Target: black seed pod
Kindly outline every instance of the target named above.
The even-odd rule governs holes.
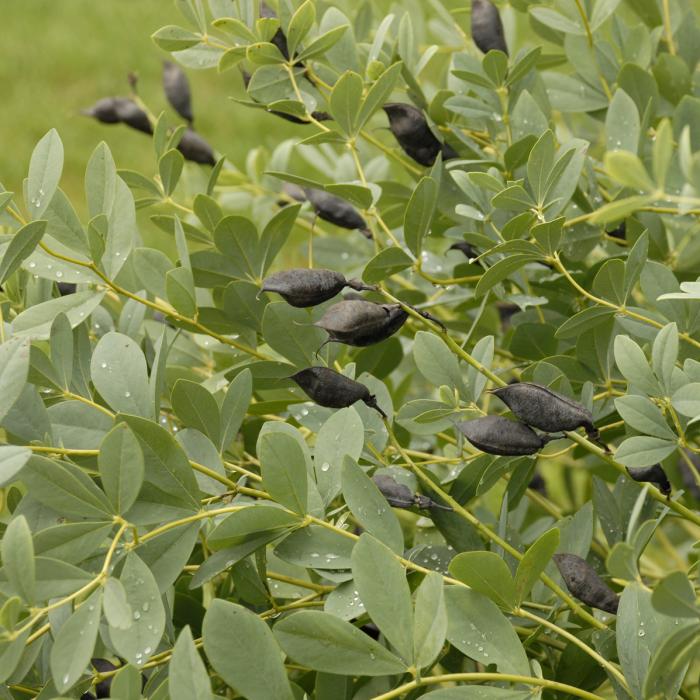
[[[120,97],[108,97],[100,100],[88,109],[81,110],[82,114],[92,117],[103,123],[111,124],[118,123],[123,123],[137,130],[149,134],[153,133],[152,127],[147,115],[132,99]]]
[[[323,367],[312,367],[299,371],[291,377],[304,392],[316,403],[322,406],[332,408],[342,408],[350,406],[360,400],[370,407],[378,411],[383,418],[387,417],[376,401],[376,397],[370,394],[369,390],[365,385],[351,379],[331,369]]]
[[[182,69],[175,63],[168,61],[163,61],[163,74],[162,79],[164,92],[168,101],[178,114],[192,125],[193,119],[193,115],[191,105],[191,95],[189,83],[186,75]]]
[[[429,497],[418,493],[414,493],[404,484],[399,483],[392,477],[386,474],[382,474],[371,477],[374,483],[390,505],[397,508],[408,508],[415,507],[422,510],[433,508],[438,508],[448,510],[453,510],[449,507],[438,504]]]
[[[92,666],[100,673],[104,673],[117,670],[120,668],[104,658],[93,658],[91,661]],[[96,684],[95,689],[95,698],[109,698],[111,690],[112,676]]]
[[[93,118],[102,123],[113,124],[121,121],[117,111],[116,104],[118,100],[123,98],[108,97],[99,100],[91,107],[81,110],[82,114]]]
[[[607,232],[607,235],[614,238],[622,240],[626,240],[626,223],[624,220],[619,226],[611,231]]]
[[[355,279],[347,280],[341,273],[326,269],[309,269],[300,268],[280,271],[269,276],[264,280],[261,290],[278,293],[292,306],[300,308],[316,306],[335,296],[345,287],[350,287],[355,290],[359,291],[376,289],[376,287],[365,285],[359,280]]]
[[[200,164],[215,165],[216,159],[212,148],[200,135],[189,127],[183,134],[177,148],[186,159]]]
[[[655,484],[664,495],[668,497],[671,493],[671,485],[663,468],[660,464],[656,464],[649,467],[632,468],[628,467],[627,470],[632,479],[639,482],[649,482]]]
[[[125,98],[117,98],[116,110],[121,122],[129,126],[134,129],[150,135],[154,132],[148,116],[133,100]]]
[[[543,477],[539,473],[535,473],[532,478],[528,485],[528,488],[542,494],[542,495],[546,495],[546,485]]]
[[[400,329],[408,317],[408,313],[398,305],[384,305],[362,300],[345,300],[330,307],[315,325],[327,331],[330,342],[338,342],[357,347],[364,347],[384,340]]]
[[[474,446],[486,453],[505,456],[532,455],[539,451],[550,440],[545,436],[541,436],[525,424],[499,416],[487,416],[476,419],[459,423],[455,426],[467,439]]]
[[[583,426],[591,439],[598,439],[598,433],[593,424],[592,414],[582,405],[569,398],[540,385],[526,382],[519,382],[491,391],[506,404],[517,418],[528,425],[550,433],[573,430]]]
[[[567,588],[572,595],[587,605],[613,614],[617,612],[619,601],[619,597],[598,575],[594,569],[583,559],[577,555],[565,553],[553,554],[554,560],[563,578]]]
[[[373,238],[366,222],[356,209],[348,201],[324,191],[312,188],[303,188],[306,197],[311,204],[316,214],[322,219],[343,228],[359,231],[368,238]]]
[[[503,25],[498,10],[490,0],[472,0],[471,30],[474,43],[484,53],[493,50],[498,50],[508,55],[508,50],[504,35]]]
[[[459,156],[450,145],[441,143],[432,132],[425,117],[421,111],[412,105],[403,103],[388,103],[383,106],[389,120],[389,127],[401,147],[407,155],[420,164],[426,166],[432,166],[438,154],[442,152],[444,161]]]
[[[473,245],[464,241],[460,241],[455,243],[449,247],[449,250],[458,250],[464,254],[470,260],[474,258],[478,257],[479,253]]]
[[[280,28],[276,32],[270,40],[270,42],[276,46],[283,55],[285,59],[289,60],[289,54],[286,36]],[[276,18],[277,16],[275,12],[264,2],[262,2],[260,8],[260,18]]]
[[[279,111],[273,110],[267,110],[269,113],[296,124],[308,124],[312,123],[311,120],[298,117],[294,115]],[[320,122],[331,120],[331,116],[327,112],[317,111],[313,111],[311,115],[315,121]]]

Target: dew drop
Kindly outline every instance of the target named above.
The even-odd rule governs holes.
[[[28,267],[32,269],[36,267],[36,263],[34,262],[30,262]]]
[[[101,368],[104,369],[108,368],[107,367],[107,363],[106,362],[102,362],[101,364]]]
[[[125,398],[130,398],[131,396],[131,392],[127,391],[124,394]]]
[[[134,611],[133,615],[133,619],[135,620],[139,620],[141,617],[141,613],[138,611]]]
[[[60,270],[56,272],[56,277],[58,278],[62,278],[63,276],[63,274]]]
[[[327,472],[330,468],[330,464],[328,462],[324,462],[321,467],[321,471],[323,472]]]

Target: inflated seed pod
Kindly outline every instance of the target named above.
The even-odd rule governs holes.
[[[385,474],[375,475],[371,478],[379,490],[390,505],[397,508],[409,508],[415,505],[414,494],[409,487],[404,484],[398,482],[391,476]]]
[[[177,148],[187,160],[201,164],[212,165],[216,165],[216,159],[212,148],[199,134],[189,127],[183,134]]]
[[[367,238],[371,239],[372,235],[365,220],[348,201],[324,191],[312,188],[303,188],[303,192],[317,215],[322,219],[343,228],[351,230],[358,230]]]
[[[412,105],[403,103],[386,103],[383,108],[389,120],[389,127],[401,147],[407,155],[420,164],[426,166],[432,166],[437,158],[438,153],[442,152],[444,161],[459,156],[450,145],[440,142],[430,128],[426,119],[421,110]]]
[[[102,123],[111,124],[120,123],[120,118],[117,111],[116,104],[118,100],[124,98],[109,97],[98,100],[95,104],[88,108],[80,110],[81,114],[91,117]]]
[[[360,280],[354,279],[347,280],[341,273],[326,269],[313,269],[298,268],[280,271],[269,276],[264,280],[261,291],[278,293],[292,306],[299,308],[311,307],[322,303],[338,294],[346,286],[358,291],[375,290],[376,287],[363,284]]]
[[[86,693],[81,696],[81,700],[91,700],[94,698],[109,698],[111,690],[112,677],[109,677],[97,683],[94,689],[94,695]],[[104,673],[117,670],[120,668],[106,659],[98,658],[92,658],[91,663],[95,670],[100,673]]]
[[[131,99],[122,97],[108,97],[100,100],[89,108],[81,110],[82,114],[94,118],[102,123],[110,124],[123,123],[137,130],[150,135],[153,131],[147,114]]]
[[[508,49],[505,39],[503,25],[498,10],[490,0],[472,0],[471,29],[473,41],[484,54],[491,50],[498,50],[508,55]]]
[[[550,433],[574,430],[582,426],[592,439],[598,440],[598,432],[593,424],[592,414],[582,405],[565,396],[543,386],[527,382],[519,382],[491,391],[506,404],[517,418],[528,425]]]
[[[522,309],[514,303],[504,302],[497,302],[495,306],[500,318],[502,328],[505,332],[511,325],[511,318]]]
[[[347,299],[330,307],[319,321],[314,324],[329,333],[328,342],[338,342],[357,347],[363,347],[377,343],[389,337],[399,330],[408,318],[408,314],[400,304],[381,304],[359,299]],[[429,313],[412,307],[421,316],[436,323],[446,330],[443,324]]]
[[[566,553],[559,553],[552,556],[563,578],[568,590],[572,595],[585,604],[609,613],[616,613],[619,605],[619,597],[598,575],[596,571],[583,559],[577,555]]]
[[[287,40],[286,36],[280,27],[275,33],[274,36],[270,39],[270,43],[274,44],[279,50],[285,59],[289,60],[289,54]],[[260,6],[260,18],[277,18],[276,13],[263,1]]]
[[[375,484],[390,505],[397,508],[409,508],[414,507],[425,510],[432,508],[438,508],[448,510],[453,510],[449,507],[438,504],[429,497],[418,493],[414,493],[404,484],[399,483],[392,476],[385,474],[375,475],[371,478]]]
[[[632,479],[639,482],[649,482],[655,484],[661,492],[668,497],[671,493],[671,484],[662,466],[658,463],[649,467],[641,467],[635,468],[627,466],[627,470]]]
[[[607,235],[614,238],[622,240],[626,240],[626,223],[624,220],[619,226],[612,230],[607,232]]]
[[[408,317],[407,312],[398,305],[385,305],[363,300],[345,300],[330,307],[315,325],[325,330],[329,335],[329,342],[338,342],[357,347],[364,347],[384,340],[400,329]]]
[[[543,477],[539,473],[535,473],[529,483],[528,488],[542,494],[542,495],[546,495],[546,485]]]
[[[329,368],[323,367],[311,367],[298,372],[291,377],[304,392],[318,405],[331,408],[342,408],[350,406],[356,402],[361,400],[368,406],[378,411],[383,418],[387,417],[376,401],[376,397],[370,393],[369,389],[363,384],[347,377]]]
[[[134,129],[150,135],[153,133],[153,128],[147,114],[133,100],[126,98],[117,98],[116,110],[121,122],[129,126]]]
[[[546,436],[542,436],[523,423],[505,418],[501,416],[487,416],[473,420],[457,423],[456,427],[466,438],[471,444],[486,453],[505,456],[528,455],[534,454],[544,447],[550,439]]]
[[[176,64],[170,61],[164,61],[162,80],[164,92],[168,101],[175,110],[180,116],[191,124],[193,121],[193,116],[191,104],[191,93],[188,79],[183,70]]]
[[[469,260],[476,258],[479,254],[475,247],[471,244],[465,241],[459,241],[450,246],[448,250],[458,250],[464,254]]]

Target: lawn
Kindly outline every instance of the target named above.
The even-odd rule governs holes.
[[[41,136],[53,126],[58,130],[65,146],[65,163],[62,185],[80,212],[84,214],[82,188],[85,165],[94,147],[103,139],[109,144],[119,167],[135,169],[150,175],[155,166],[151,144],[145,136],[120,125],[103,125],[82,116],[79,111],[104,96],[128,94],[127,74],[132,70],[139,73],[139,93],[155,114],[167,108],[174,122],[177,117],[167,106],[160,87],[161,62],[166,56],[149,37],[160,26],[179,22],[181,18],[173,0],[120,0],[116,2],[88,0],[9,0],[3,4],[3,42],[0,79],[4,91],[0,113],[0,168],[6,190],[20,191],[33,147]],[[274,117],[251,112],[229,100],[227,96],[241,92],[241,77],[236,69],[222,76],[210,71],[189,71],[193,94],[196,127],[218,151],[226,154],[237,164],[242,165],[248,148],[267,138],[271,144],[280,142],[280,128],[292,134],[293,130]]]

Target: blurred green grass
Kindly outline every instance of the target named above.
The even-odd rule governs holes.
[[[150,35],[161,26],[184,22],[173,0],[10,0],[2,4],[3,33],[0,74],[3,96],[0,108],[0,182],[9,190],[20,193],[34,144],[53,126],[58,130],[66,149],[62,186],[80,213],[84,213],[83,180],[85,167],[92,151],[102,139],[108,143],[119,167],[134,169],[149,175],[156,172],[152,144],[147,137],[122,125],[104,125],[80,115],[79,111],[107,95],[128,95],[127,73],[135,70],[139,76],[139,94],[155,114],[166,108],[173,123],[178,123],[176,114],[168,107],[160,85],[162,60],[169,57],[152,42]],[[227,96],[242,93],[241,78],[236,69],[220,75],[213,69],[205,71],[187,71],[191,82],[196,127],[218,152],[224,153],[239,166],[243,166],[246,152],[263,141],[274,145],[291,130],[276,117],[235,104]]]

